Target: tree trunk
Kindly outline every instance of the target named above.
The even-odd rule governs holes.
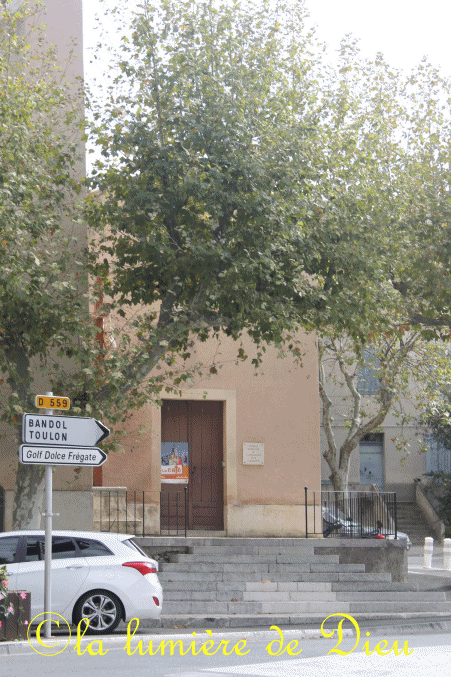
[[[334,491],[342,492],[347,496],[348,486],[349,466],[347,469],[338,467],[337,469],[331,471],[330,478],[333,485]]]
[[[43,503],[45,483],[45,474],[43,466],[33,465],[25,465],[19,462],[17,471],[12,523],[13,530],[34,529],[41,529],[41,516]]]

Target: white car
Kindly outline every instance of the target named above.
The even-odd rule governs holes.
[[[163,592],[157,575],[158,563],[149,557],[135,544],[131,535],[94,532],[71,531],[52,531],[51,611],[60,614],[71,624],[77,625],[82,618],[89,619],[88,634],[99,634],[112,632],[122,620],[128,622],[132,617],[141,620],[158,618],[162,610]],[[44,572],[45,540],[44,531],[17,531],[0,533],[0,566],[6,563],[9,589],[31,592],[31,619],[44,611]],[[43,621],[41,616],[36,622]]]

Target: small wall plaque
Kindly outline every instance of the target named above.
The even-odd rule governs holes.
[[[243,445],[243,465],[264,465],[264,443],[249,442],[245,442]]]

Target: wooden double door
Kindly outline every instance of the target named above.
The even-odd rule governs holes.
[[[217,401],[165,400],[162,405],[161,442],[189,443],[189,479],[186,500],[186,509],[187,529],[192,530],[223,530],[223,403]],[[185,519],[184,485],[162,483],[161,520],[161,528],[173,530],[175,525],[179,528],[183,528]]]

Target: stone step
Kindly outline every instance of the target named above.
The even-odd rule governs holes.
[[[184,602],[199,601],[219,602],[236,601],[244,601],[244,590],[228,589],[229,590],[221,591],[216,590],[212,591],[202,591],[198,590],[194,591],[164,589],[164,601],[163,608],[166,608],[166,604],[169,602],[180,601]]]
[[[357,601],[362,602],[369,601],[386,602],[395,601],[406,602],[423,600],[425,603],[446,601],[446,596],[445,592],[439,591],[390,591],[368,592],[359,592],[339,591],[335,593],[338,601]]]
[[[174,601],[165,602],[165,614],[203,614],[211,616],[218,614],[248,614],[252,615],[269,614],[287,614],[320,613],[325,617],[332,613],[346,613],[350,614],[357,613],[373,614],[380,613],[398,613],[402,612],[415,614],[428,612],[451,613],[451,602],[427,602],[423,601],[401,602],[367,602],[363,603],[351,602],[334,602],[333,612],[329,602],[316,601],[290,601],[244,602]]]
[[[280,554],[276,553],[258,554],[238,554],[226,552],[221,554],[211,553],[205,554],[197,552],[192,554],[183,554],[177,553],[169,555],[169,562],[172,563],[204,563],[208,562],[215,563],[229,562],[244,563],[280,563],[284,564],[301,563],[339,563],[339,555],[322,555],[320,556],[312,554]]]
[[[396,602],[377,602],[375,601],[362,603],[350,602],[350,615],[354,612],[373,612],[396,613],[409,612],[413,613],[420,612],[447,612],[451,614],[451,602],[447,601],[437,602],[417,601],[407,602],[394,601]]]
[[[434,536],[422,512],[416,504],[417,503],[406,503],[402,502],[397,504],[397,526],[398,530],[407,533],[411,540],[413,545],[423,545],[425,537]]]
[[[310,545],[308,541],[302,541],[302,545],[296,546],[286,546],[272,545],[266,546],[246,545],[224,546],[206,546],[202,547],[196,546],[192,546],[188,547],[188,553],[193,554],[226,554],[263,555],[269,554],[273,555],[282,554],[298,554],[314,555],[314,547]]]
[[[312,593],[313,592],[328,592],[332,590],[332,583],[328,582],[275,582],[266,581],[262,582],[245,582],[245,591],[259,591],[263,592],[284,591],[300,591]]]
[[[174,601],[189,602],[199,601],[218,602],[289,602],[294,601],[317,602],[328,602],[333,605],[337,602],[398,602],[419,603],[446,602],[446,596],[444,592],[385,591],[376,593],[360,593],[325,591],[281,590],[272,591],[266,590],[253,590],[255,591],[232,589],[223,590],[199,590],[165,589],[164,595],[165,603]]]
[[[260,582],[270,580],[284,582],[319,582],[340,583],[351,585],[353,589],[360,589],[356,586],[361,586],[366,590],[368,585],[377,584],[377,585],[386,584],[392,585],[390,573],[368,573],[364,572],[352,573],[307,573],[303,572],[295,574],[283,572],[269,576],[268,572],[245,573],[241,572],[207,572],[195,574],[191,573],[188,579],[185,571],[160,571],[158,576],[162,584],[183,582],[188,580],[194,582],[204,581],[209,582],[239,583],[246,582]]]
[[[239,591],[243,592],[246,588],[247,584],[243,581],[239,582],[237,581],[232,584],[230,582],[216,581],[203,581],[179,580],[177,581],[164,581],[164,586],[165,600],[167,592],[174,591],[181,591],[189,595],[193,592],[216,592]],[[161,577],[159,577],[161,582],[162,582]]]
[[[341,573],[348,572],[356,573],[365,571],[365,565],[360,563],[356,564],[341,564],[337,562],[324,563],[316,561],[311,563],[303,563],[295,564],[290,562],[286,563],[239,562],[234,563],[228,562],[218,562],[210,563],[206,562],[192,563],[183,563],[161,562],[159,570],[163,572],[169,571],[174,572],[184,572],[188,574],[199,572],[228,572],[243,573],[252,572],[271,573],[275,575],[279,573],[316,573],[337,572]]]
[[[337,593],[329,591],[319,592],[295,591],[243,591],[243,601],[258,602],[275,601],[273,602],[294,601],[304,601],[308,602],[317,601],[327,601],[333,603],[337,601]],[[348,601],[346,600],[338,600],[341,601]]]
[[[172,602],[164,602],[165,613],[170,614],[249,614],[256,615],[261,614],[284,613],[304,613],[311,612],[322,613],[327,616],[330,612],[330,602],[315,602],[311,601],[295,602],[234,602],[230,601],[220,602],[196,601],[176,601]],[[334,602],[334,612],[341,612],[345,613],[349,612],[350,604],[345,602]]]
[[[207,537],[177,536],[173,535],[171,536],[160,536],[136,537],[136,540],[140,547],[155,547],[174,546],[203,548],[205,547],[218,546],[222,548],[227,547],[249,547],[294,548],[304,548],[311,549],[313,547],[313,539],[290,537],[285,538],[257,537]]]
[[[382,581],[364,582],[351,581],[349,582],[343,582],[331,583],[332,590],[337,592],[344,591],[356,592],[361,591],[375,592],[384,591],[416,591],[416,588],[406,583]]]

